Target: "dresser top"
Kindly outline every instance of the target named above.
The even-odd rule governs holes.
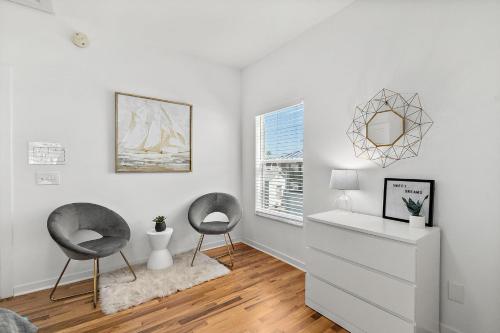
[[[331,211],[323,212],[307,216],[310,220],[332,225],[338,227],[352,230],[399,241],[408,243],[415,244],[421,239],[431,234],[440,230],[438,227],[427,227],[424,229],[410,228],[408,223],[400,222],[375,216],[356,213],[348,213],[344,211],[332,210]]]

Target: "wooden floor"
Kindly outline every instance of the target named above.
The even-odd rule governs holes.
[[[42,291],[1,301],[0,307],[11,309],[27,317],[39,327],[41,332],[195,332],[309,332],[348,333],[347,331],[304,305],[304,273],[297,269],[266,254],[243,244],[236,244],[235,263],[233,270],[229,275],[213,280],[164,298],[154,300],[112,315],[104,315],[98,308],[94,309],[89,296],[58,302],[49,302],[48,297],[49,291]],[[89,280],[62,287],[60,292],[76,292],[92,287]],[[212,256],[220,254],[223,249],[219,248],[205,252]]]

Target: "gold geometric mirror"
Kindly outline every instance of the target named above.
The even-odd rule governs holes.
[[[392,110],[377,111],[367,123],[366,130],[366,135],[367,139],[377,146],[388,146],[392,145],[402,137],[404,133],[404,118],[400,115]]]
[[[387,89],[383,89],[364,105],[356,107],[353,120],[347,134],[353,145],[356,157],[368,159],[373,161],[383,167],[387,167],[398,160],[417,156],[419,151],[422,139],[432,125],[432,121],[422,108],[418,94],[413,94],[405,98],[400,94]]]

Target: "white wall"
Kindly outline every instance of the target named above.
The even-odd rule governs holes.
[[[144,41],[150,47],[143,47],[139,39],[129,40],[126,35],[107,34],[106,22],[87,21],[78,14],[59,11],[57,17],[0,0],[0,63],[11,65],[13,70],[13,118],[14,175],[12,224],[14,231],[13,254],[13,278],[16,293],[49,286],[60,272],[66,257],[50,238],[46,228],[46,218],[52,210],[65,203],[86,201],[100,204],[115,210],[127,220],[132,230],[132,238],[124,253],[133,261],[143,261],[150,251],[145,231],[153,227],[151,219],[158,215],[166,215],[170,226],[175,227],[170,247],[173,253],[195,248],[198,236],[187,223],[187,207],[199,195],[213,191],[224,191],[240,196],[240,71],[205,62],[195,58],[170,55],[162,48],[154,49],[151,45],[165,46],[169,42],[165,40],[149,41],[145,31]],[[115,91],[134,93],[193,104],[193,173],[129,174],[114,174],[114,95]],[[60,142],[66,146],[68,160],[65,166],[28,166],[27,161],[27,143],[36,140]],[[35,186],[35,172],[41,170],[56,170],[62,173],[62,186]],[[70,35],[75,30],[83,29],[92,39],[88,49],[77,49],[70,41]],[[75,278],[87,276],[91,262],[70,263],[69,276]],[[121,257],[115,255],[103,262],[104,269],[123,264]],[[206,239],[207,243],[219,241],[214,237]],[[237,230],[233,238],[241,238]],[[114,15],[110,7],[108,15]]]
[[[305,99],[305,214],[330,209],[334,194],[328,188],[330,168],[360,168],[361,191],[353,193],[355,211],[381,215],[383,177],[431,178],[437,180],[435,222],[443,229],[442,250],[442,323],[463,332],[499,332],[500,290],[497,284],[499,274],[500,228],[496,206],[500,199],[499,150],[500,96],[498,88],[500,81],[499,5],[494,2],[454,1],[358,1],[331,19],[306,33],[243,72],[242,100],[243,164],[240,159],[240,77],[238,71],[185,56],[172,56],[164,46],[169,41],[144,39],[146,47],[136,38],[108,33],[119,29],[108,26],[106,20],[92,21],[77,13],[59,12],[55,17],[0,0],[0,62],[13,68],[13,100],[14,172],[12,225],[14,229],[13,278],[18,292],[50,285],[64,263],[65,257],[50,239],[46,230],[46,218],[52,209],[67,202],[88,201],[100,203],[118,211],[131,224],[132,240],[125,252],[135,261],[147,257],[148,247],[144,232],[152,226],[148,221],[157,214],[166,214],[175,230],[171,248],[176,252],[193,247],[197,238],[184,219],[189,202],[202,193],[216,190],[239,194],[242,180],[245,217],[245,238],[291,258],[299,266],[303,258],[304,242],[302,229],[255,216],[253,212],[254,146],[254,115]],[[122,91],[187,102],[194,104],[193,138],[194,156],[193,174],[115,174],[113,170],[114,122],[113,91]],[[365,102],[382,87],[404,92],[420,92],[425,107],[435,123],[425,140],[419,157],[397,163],[383,170],[366,161],[355,159],[345,132],[351,120],[354,106]],[[68,165],[53,167],[27,166],[27,143],[33,140],[59,141],[68,148]],[[40,187],[33,184],[36,170],[60,170],[64,184],[57,187]],[[465,284],[466,296],[464,305],[447,301],[446,286],[448,279]],[[92,39],[89,49],[77,49],[68,40],[74,29],[87,31]],[[69,267],[74,278],[88,275],[89,263],[82,262]],[[104,266],[122,265],[118,257],[111,257]]]
[[[328,188],[331,167],[360,169],[360,191],[353,193],[354,210],[381,216],[384,177],[436,179],[435,223],[442,228],[441,320],[444,332],[450,332],[451,328],[464,332],[494,333],[500,331],[500,288],[498,284],[500,273],[500,226],[497,207],[500,200],[499,144],[500,140],[500,41],[500,3],[471,1],[358,1],[333,17],[260,61],[244,70],[242,82],[243,134],[243,193],[245,212],[245,237],[264,246],[289,255],[299,262],[304,258],[303,229],[255,216],[253,212],[254,202],[254,116],[301,99],[305,100],[305,215],[331,209],[334,195]],[[383,87],[403,92],[419,92],[426,110],[435,122],[424,141],[419,157],[399,162],[382,170],[368,161],[356,159],[345,133],[352,119],[354,106],[364,103]],[[461,305],[447,300],[447,280],[465,284],[465,304]]]
[[[11,134],[12,122],[12,92],[11,67],[0,64],[0,185],[0,218],[0,298],[11,296],[12,290],[12,241],[13,235],[12,230],[12,226],[10,222],[12,210],[12,138]]]

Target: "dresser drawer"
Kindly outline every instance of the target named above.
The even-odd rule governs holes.
[[[331,313],[367,333],[414,333],[414,325],[376,307],[369,304],[308,274],[306,275],[306,303],[310,304],[316,310],[321,313],[323,308],[325,310],[322,314],[326,316]],[[314,305],[320,305],[316,308]]]
[[[376,304],[392,312],[402,316],[414,322],[415,317],[415,286],[409,283],[365,268],[311,248],[308,248],[306,254],[307,272],[313,275],[321,278],[336,286],[362,298],[374,304]]]
[[[346,259],[398,277],[414,283],[416,279],[416,248],[414,245],[370,235],[365,234],[309,220],[306,225],[306,241],[308,246],[327,252]]]

